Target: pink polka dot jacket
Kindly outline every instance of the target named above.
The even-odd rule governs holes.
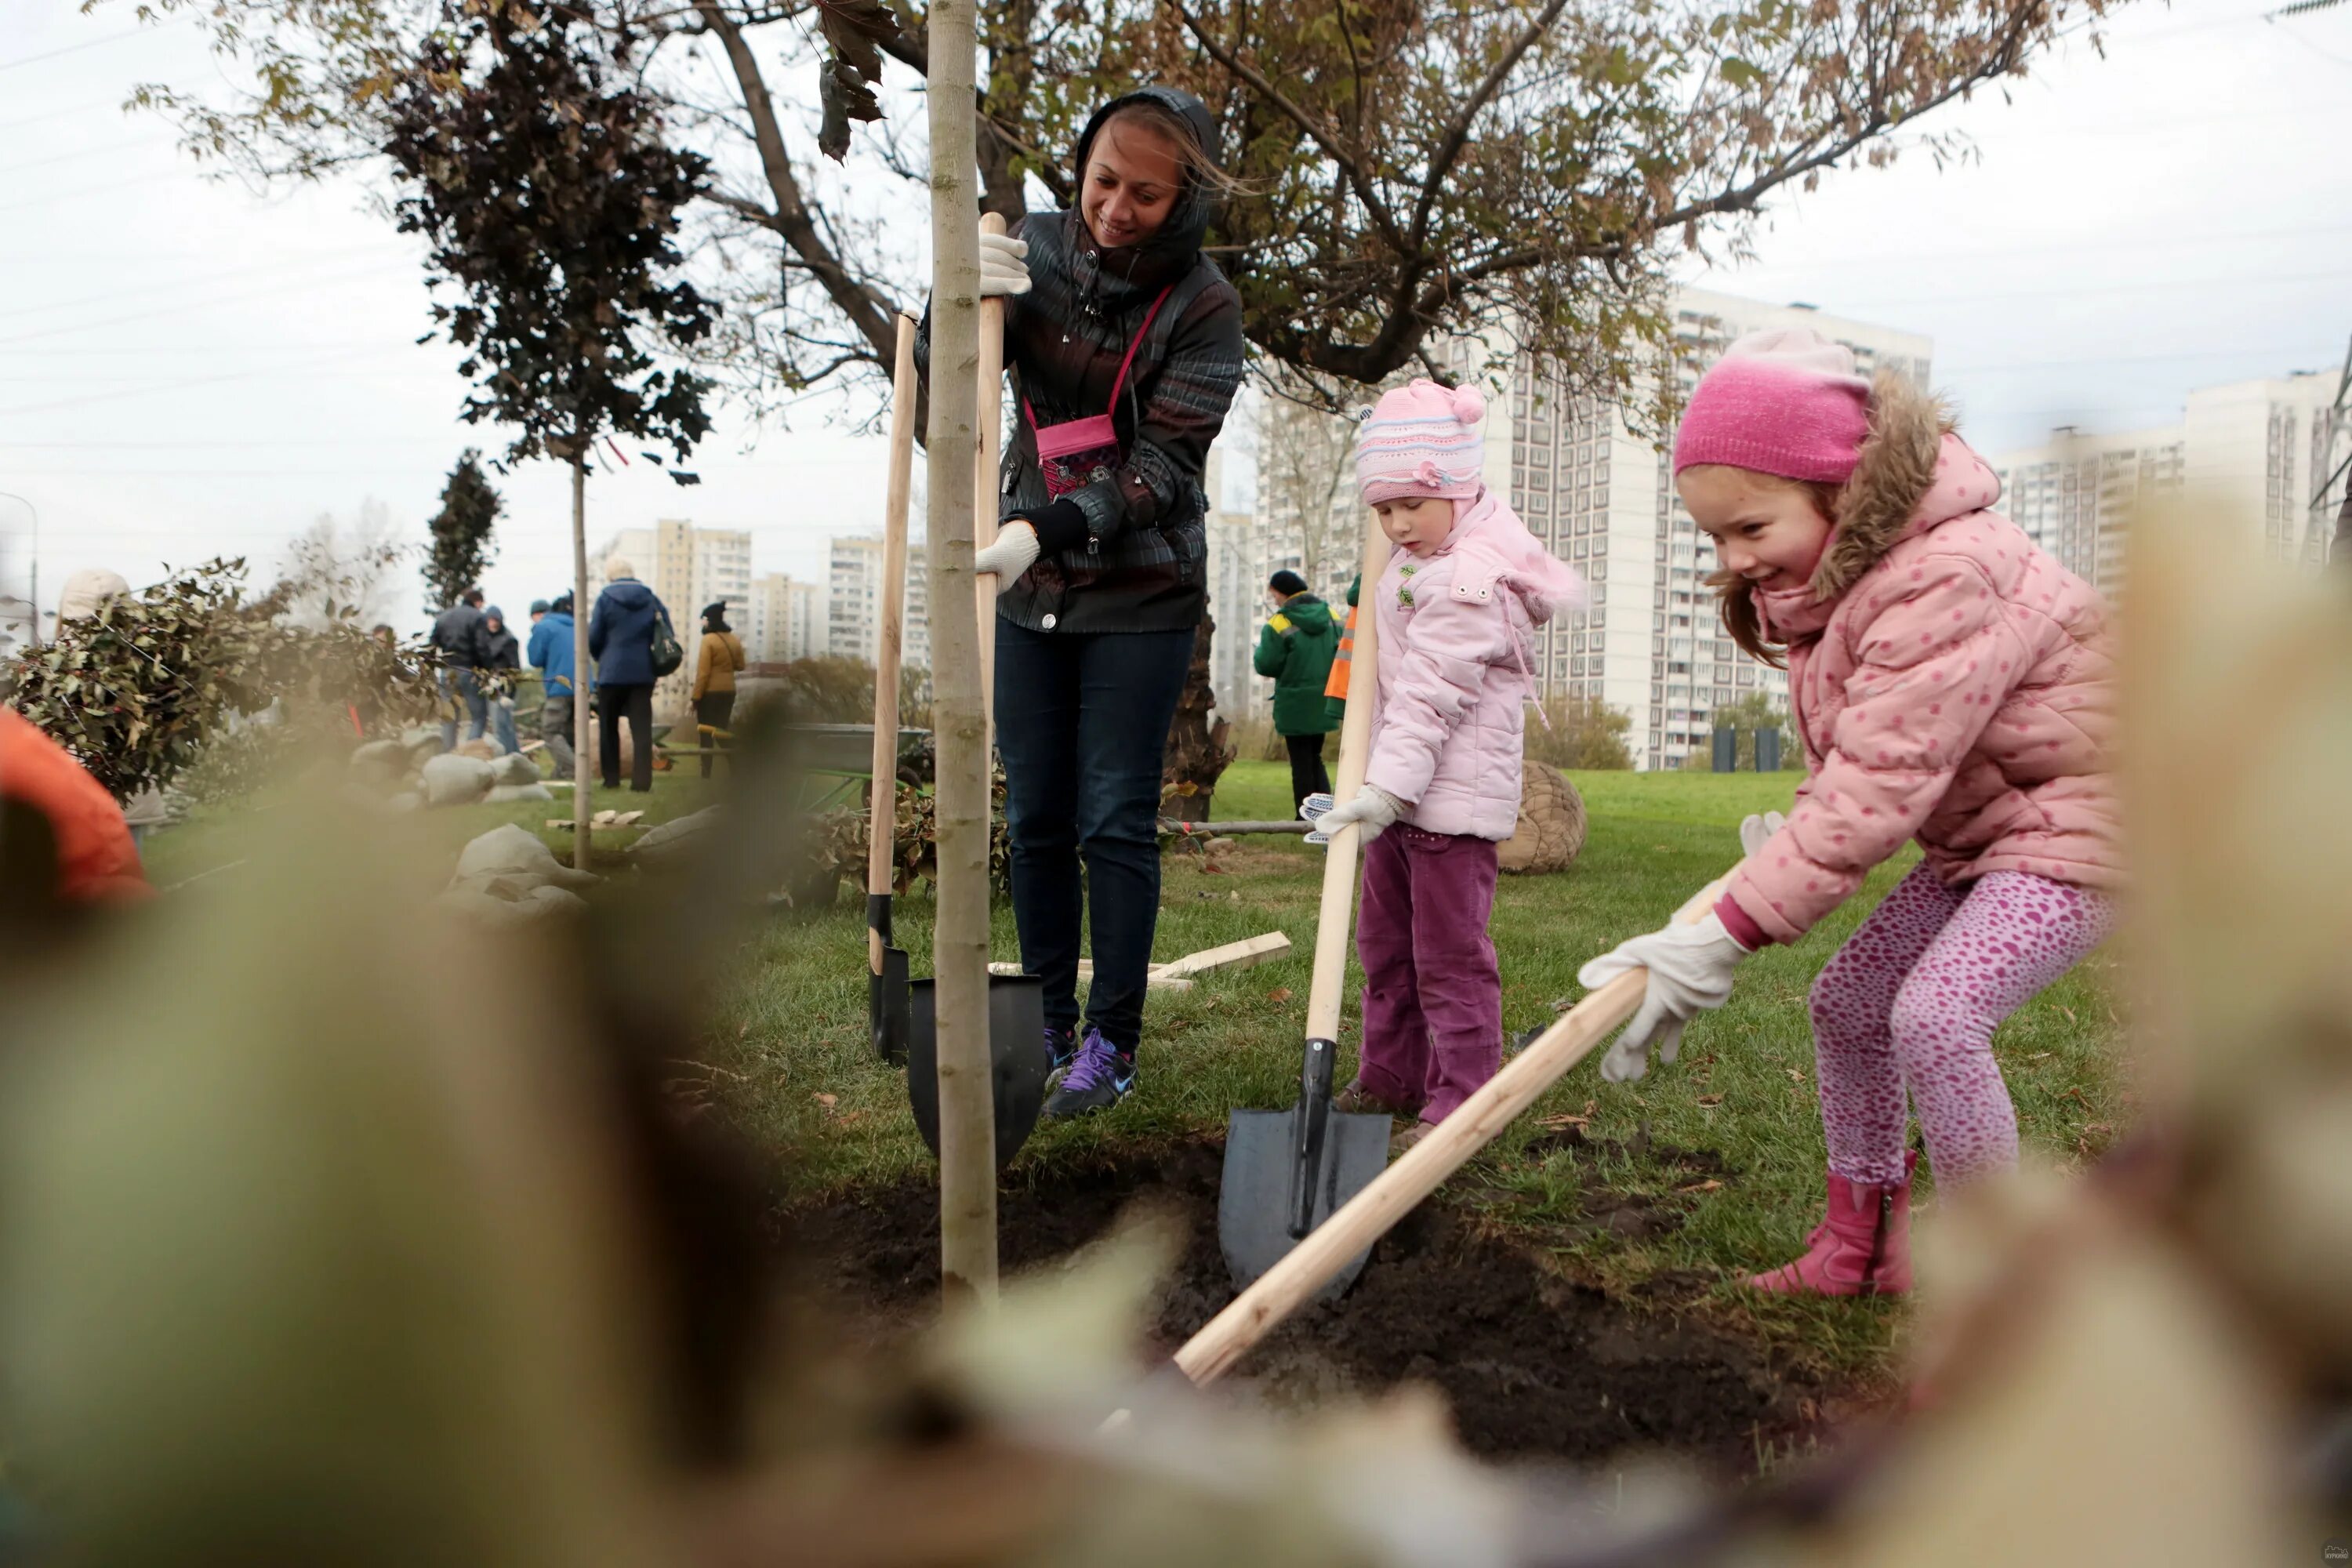
[[[1785,826],[1734,874],[1726,895],[1767,938],[1791,942],[1849,896],[1869,870],[1914,838],[1947,886],[2008,870],[2099,890],[2114,889],[2122,876],[2116,793],[2107,765],[2117,705],[2106,607],[2100,595],[1993,510],[2000,482],[1927,395],[1887,375],[1872,391],[1870,431],[1839,505],[1835,529],[1808,587],[1757,595],[1767,625],[1788,642],[1792,710],[1809,768]]]

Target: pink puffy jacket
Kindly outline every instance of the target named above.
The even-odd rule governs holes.
[[[1734,874],[1726,895],[1768,938],[1790,942],[1843,900],[1869,871],[1913,837],[1948,886],[2014,870],[2104,891],[2119,884],[2121,869],[2116,794],[2107,768],[2116,708],[2105,602],[1990,507],[1999,495],[1998,479],[1923,395],[1887,377],[1873,394],[1872,433],[1840,503],[1837,529],[1808,587],[1759,595],[1760,609],[1776,635],[1789,639],[1791,702],[1810,771],[1783,828]]]
[[[1535,627],[1583,603],[1583,584],[1570,568],[1549,554],[1508,506],[1487,489],[1467,503],[1444,547],[1426,559],[1396,551],[1373,592],[1378,667],[1367,781],[1406,805],[1400,819],[1430,832],[1504,841],[1515,832],[1520,796],[1525,703],[1534,686],[1527,648]]]

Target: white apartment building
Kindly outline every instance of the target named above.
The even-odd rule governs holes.
[[[880,536],[839,536],[831,541],[824,652],[872,664],[877,647],[882,600],[884,544]],[[921,545],[911,545],[908,551],[904,618],[900,643],[902,661],[906,666],[929,669],[931,661],[928,618],[929,591],[927,553]]]
[[[2112,595],[2122,588],[2128,526],[2137,501],[2191,487],[2239,548],[2315,568],[2325,563],[2345,480],[2336,471],[2352,447],[2352,424],[2336,412],[2341,374],[2308,373],[2199,389],[2189,394],[2179,425],[2116,435],[2093,435],[2068,428],[2055,432],[2046,444],[1996,458],[2008,515],[2066,566]]]
[[[1302,552],[1297,527],[1283,527],[1264,512],[1211,511],[1207,517],[1209,610],[1217,624],[1213,640],[1210,676],[1219,715],[1238,725],[1270,712],[1273,682],[1256,675],[1253,662],[1257,633],[1273,608],[1266,597],[1266,584],[1275,570],[1303,570]],[[1331,601],[1336,612],[1344,614],[1344,577],[1336,592],[1325,584],[1309,584]]]
[[[2054,431],[2048,442],[1992,460],[2004,492],[2000,510],[2069,570],[2112,595],[2122,585],[2124,534],[2134,508],[2147,499],[2180,489],[2187,466],[2184,431],[2177,426],[2096,436],[2066,426]]]
[[[684,706],[690,689],[702,608],[714,601],[727,604],[729,622],[740,632],[747,621],[751,600],[751,534],[746,531],[698,529],[688,520],[660,520],[651,527],[617,530],[591,557],[592,574],[601,587],[606,580],[604,564],[617,554],[630,563],[638,579],[650,586],[670,613],[673,628],[688,656],[679,670],[656,685],[656,709],[666,711]]]
[[[788,574],[767,574],[751,580],[747,621],[742,627],[748,658],[753,662],[783,663],[813,657],[824,651],[825,637],[824,605],[818,584],[798,581]]]

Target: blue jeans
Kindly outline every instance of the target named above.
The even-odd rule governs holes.
[[[476,672],[469,668],[440,671],[436,678],[442,698],[446,700],[460,700],[470,719],[469,741],[482,738],[488,724],[488,704],[481,691]],[[444,752],[454,750],[457,744],[457,724],[454,716],[441,724],[442,748]]]
[[[515,704],[512,696],[498,699],[490,704],[489,712],[492,733],[502,753],[510,754],[520,751]]]
[[[997,741],[1007,777],[1013,900],[1024,969],[1044,978],[1045,1022],[1055,1029],[1075,1027],[1082,905],[1089,904],[1093,973],[1086,1019],[1121,1051],[1132,1052],[1139,1043],[1159,898],[1160,864],[1157,828],[1166,741],[1189,667],[1194,631],[1067,634],[1032,631],[999,619],[995,679]]]

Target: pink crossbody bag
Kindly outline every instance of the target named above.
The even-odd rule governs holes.
[[[1123,460],[1123,451],[1117,436],[1113,412],[1041,427],[1024,392],[1021,405],[1034,435],[1041,470],[1049,496],[1056,499],[1105,477]],[[1139,348],[1172,289],[1172,284],[1154,300],[1123,358],[1109,399],[1109,409],[1115,411]]]

